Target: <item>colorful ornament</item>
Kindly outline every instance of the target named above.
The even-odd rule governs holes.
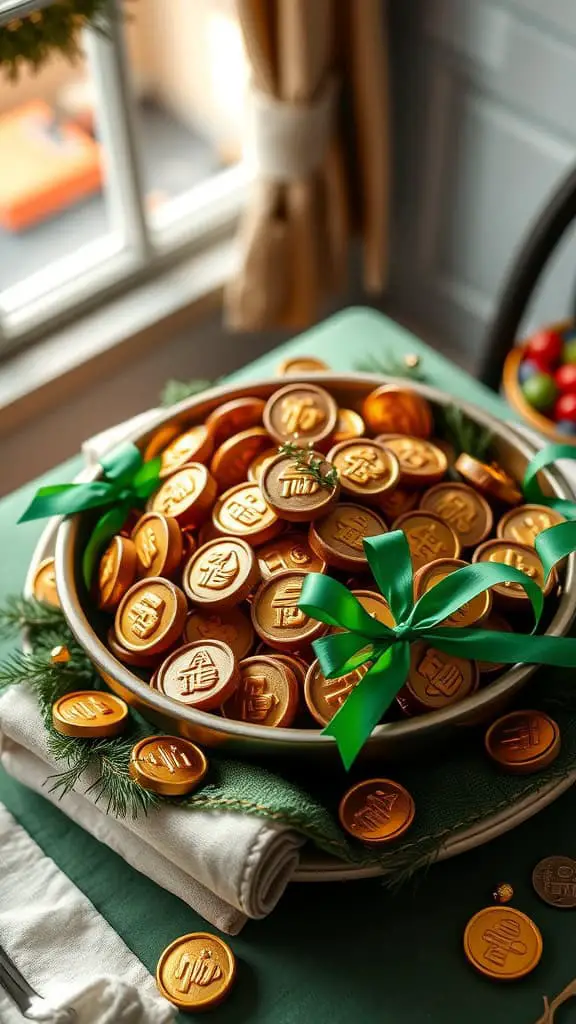
[[[556,371],[554,375],[554,379],[558,390],[562,393],[576,393],[576,364],[572,363],[568,363],[560,366]]]
[[[558,421],[568,421],[576,423],[576,394],[564,394],[559,397],[556,402],[554,408],[554,418]]]
[[[546,410],[553,404],[556,398],[557,394],[556,386],[551,375],[546,373],[537,373],[526,381],[522,386],[522,391],[525,398],[532,407],[541,410]]]
[[[524,359],[520,365],[518,371],[519,384],[523,384],[532,377],[540,372],[540,369],[536,363],[528,359]]]
[[[576,363],[576,336],[572,336],[565,342],[562,354],[562,362],[566,364],[571,364]]]
[[[560,360],[563,348],[563,340],[561,335],[558,331],[548,328],[544,328],[529,339],[526,346],[526,356],[537,364],[544,371],[549,369]]]

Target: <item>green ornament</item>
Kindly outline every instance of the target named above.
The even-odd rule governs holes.
[[[565,342],[562,353],[562,362],[566,364],[571,364],[576,363],[576,337]]]
[[[557,396],[557,389],[554,380],[549,374],[541,373],[537,373],[525,381],[522,385],[522,392],[528,403],[537,410],[546,410],[553,404]]]

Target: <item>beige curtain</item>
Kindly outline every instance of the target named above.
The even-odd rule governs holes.
[[[256,134],[269,156],[257,162],[256,183],[240,229],[241,267],[227,289],[225,298],[227,321],[234,330],[253,330],[279,326],[301,328],[317,319],[321,301],[345,286],[350,236],[358,232],[362,240],[364,281],[367,292],[380,292],[386,281],[389,179],[388,88],[382,0],[236,0],[251,71],[252,88],[260,114],[255,123]]]

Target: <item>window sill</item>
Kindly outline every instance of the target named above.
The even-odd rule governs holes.
[[[171,332],[179,330],[205,317],[218,306],[223,285],[234,270],[235,252],[233,241],[228,238],[195,255],[149,282],[112,301],[52,336],[7,359],[0,367],[0,436],[8,434],[66,401],[67,397],[143,355]]]

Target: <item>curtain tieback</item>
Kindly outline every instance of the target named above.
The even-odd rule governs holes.
[[[338,84],[335,76],[330,76],[316,99],[309,103],[294,103],[283,101],[253,88],[250,93],[249,108],[251,115],[251,127],[249,147],[249,155],[260,177],[280,182],[286,182],[310,175],[321,163],[333,130]]]

